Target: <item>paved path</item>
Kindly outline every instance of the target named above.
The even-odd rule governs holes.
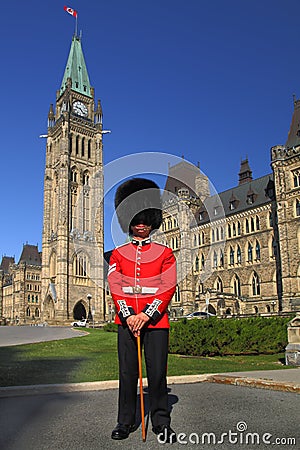
[[[169,404],[172,409],[172,426],[180,436],[181,443],[173,444],[172,448],[228,450],[240,449],[270,449],[273,443],[278,448],[299,448],[300,444],[299,412],[300,406],[300,396],[292,393],[253,389],[245,387],[205,383],[179,384],[170,386]],[[81,392],[0,398],[0,421],[1,425],[0,448],[4,450],[112,450],[116,449],[129,450],[146,450],[170,448],[170,445],[159,444],[149,424],[146,443],[142,442],[140,428],[129,436],[128,440],[117,442],[110,439],[111,431],[116,422],[117,398],[117,389],[88,392]],[[148,410],[148,400],[146,391],[145,395],[146,413]],[[296,439],[296,445],[291,442],[286,439]]]
[[[71,338],[85,335],[85,332],[73,329],[70,327],[57,327],[47,326],[43,327],[37,326],[0,326],[0,347],[9,346],[39,342],[50,341],[54,340]]]

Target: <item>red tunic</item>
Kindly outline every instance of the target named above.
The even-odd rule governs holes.
[[[169,324],[168,315],[166,309],[176,289],[176,261],[174,256],[172,250],[164,245],[153,242],[149,239],[141,241],[133,239],[132,241],[114,249],[111,256],[108,273],[108,280],[112,297],[116,308],[116,313],[115,323],[120,324],[126,322],[127,317],[142,311],[150,317],[150,321],[146,324],[150,328],[169,328]]]

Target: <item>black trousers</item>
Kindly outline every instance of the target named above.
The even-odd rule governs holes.
[[[141,330],[141,343],[144,347],[144,351],[148,382],[149,404],[153,428],[159,425],[170,425],[170,414],[168,406],[168,397],[166,377],[167,367],[169,329],[148,329],[146,328]],[[138,368],[137,341],[127,326],[119,325],[118,330],[119,381],[118,423],[129,425],[135,424],[136,403],[137,399]]]

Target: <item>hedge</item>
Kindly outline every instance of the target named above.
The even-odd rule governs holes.
[[[213,356],[253,354],[273,354],[283,352],[287,344],[287,324],[291,319],[291,317],[255,317],[238,319],[234,318],[224,320],[212,317],[208,319],[196,319],[188,320],[184,319],[172,324],[170,332],[170,353],[197,356]]]

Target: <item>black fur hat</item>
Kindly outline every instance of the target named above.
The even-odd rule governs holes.
[[[127,233],[131,233],[130,226],[141,223],[147,225],[151,225],[153,230],[159,228],[162,222],[162,206],[160,190],[157,184],[151,180],[142,178],[133,178],[128,180],[118,187],[115,197],[115,207],[118,220],[123,231]]]

